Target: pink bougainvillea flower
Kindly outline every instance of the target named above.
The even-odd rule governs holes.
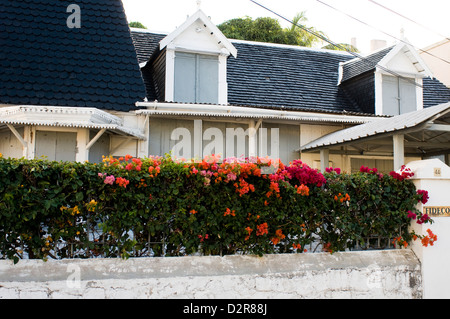
[[[105,177],[104,182],[106,184],[112,185],[115,181],[116,180],[114,176],[112,175]]]
[[[418,200],[420,201],[418,202],[422,202],[422,204],[426,204],[427,203],[429,198],[428,191],[424,190],[417,190],[417,194],[422,196],[422,198]]]
[[[424,214],[421,218],[417,220],[417,223],[420,224],[426,223],[430,218],[427,214]]]
[[[408,213],[407,217],[412,219],[416,219],[417,215],[416,217],[416,214],[410,211],[408,211]]]

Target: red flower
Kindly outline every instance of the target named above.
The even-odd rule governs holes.
[[[414,176],[414,173],[410,172],[412,171],[404,165],[403,165],[400,170],[400,173],[393,171],[390,172],[389,175],[396,179],[400,181],[402,181],[411,177]]]
[[[408,213],[407,217],[412,219],[416,219],[416,216],[418,216],[414,213],[410,211],[408,211]]]
[[[429,198],[428,191],[424,190],[419,190],[418,189],[417,194],[421,196],[421,199],[419,199],[419,202],[422,202],[422,204],[426,204],[427,203]]]
[[[431,218],[426,214],[424,214],[421,218],[417,220],[418,225],[419,224],[425,223]]]

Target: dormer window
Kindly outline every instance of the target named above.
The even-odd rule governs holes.
[[[377,51],[363,58],[356,58],[340,64],[339,84],[364,112],[380,115],[384,115],[393,116],[423,109],[423,78],[429,77],[433,77],[432,73],[412,46],[403,40],[402,42],[394,46]]]
[[[174,101],[178,102],[197,103],[206,103],[219,104],[219,80],[218,76],[219,70],[219,60],[218,56],[192,53],[176,52],[175,57],[174,84]]]
[[[383,115],[398,115],[418,110],[417,93],[416,91],[420,89],[419,85],[414,78],[405,78],[397,76],[382,75],[383,105]]]
[[[376,101],[375,106],[376,114],[385,115],[399,115],[423,109],[423,77],[433,77],[431,72],[414,48],[406,42],[402,41],[391,49],[379,62],[375,70],[375,87]]]
[[[186,22],[166,37],[160,43],[160,50],[165,54],[165,74],[164,91],[164,99],[168,102],[197,103],[222,104],[228,104],[227,77],[227,60],[230,55],[237,56],[237,50],[231,43],[200,9],[195,14],[188,18]]]

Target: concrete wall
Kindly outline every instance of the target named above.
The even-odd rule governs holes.
[[[138,258],[129,260],[113,259],[66,260],[56,261],[23,260],[15,265],[10,261],[0,261],[0,298],[87,298],[162,298],[166,299],[179,298],[193,299],[204,298],[246,299],[335,298],[422,298],[421,265],[412,250],[388,250],[356,252],[291,254],[287,255],[270,255],[262,257],[251,256]]]

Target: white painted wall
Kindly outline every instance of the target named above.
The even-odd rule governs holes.
[[[331,254],[327,253],[315,253],[257,256],[224,256],[149,258],[68,260],[55,261],[23,260],[15,265],[10,261],[0,261],[0,299],[38,298],[42,299],[83,298],[117,299],[122,298],[151,298],[169,299],[174,298],[195,299],[199,298],[226,299],[271,299],[366,298],[413,299],[422,297],[420,264],[411,250],[388,250],[382,251],[344,252]]]
[[[425,62],[431,69],[435,77],[442,82],[448,87],[450,88],[450,65],[445,61],[450,61],[450,39],[446,39],[435,44],[429,46],[425,48],[419,52],[422,58]]]
[[[4,158],[12,157],[10,158],[21,158],[23,155],[23,146],[13,133],[8,129],[4,131],[0,132],[0,151]],[[20,128],[21,129],[17,129],[18,133],[23,137],[24,129]]]

